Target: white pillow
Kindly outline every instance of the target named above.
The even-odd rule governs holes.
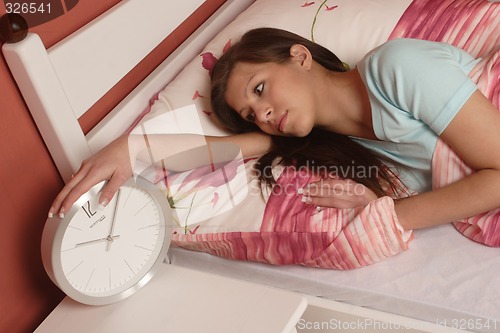
[[[257,27],[275,27],[291,31],[309,39],[314,37],[314,41],[330,49],[343,61],[347,63],[352,67],[369,51],[386,41],[403,13],[412,0],[347,0],[327,1],[283,0],[258,0],[224,29],[206,46],[201,54],[209,53],[218,58],[229,41],[236,42],[244,32]],[[210,79],[207,70],[202,67],[203,56],[199,56],[193,59],[184,69],[159,95],[145,119],[150,119],[166,111],[177,109],[194,103],[198,111],[199,119],[205,135],[227,135],[226,131],[218,125],[211,115],[210,100]]]

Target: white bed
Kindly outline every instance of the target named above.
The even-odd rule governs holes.
[[[247,10],[254,0],[229,0],[201,27],[85,137],[78,124],[78,118],[122,77],[130,70],[203,1],[197,0],[183,1],[181,7],[161,0],[143,0],[138,1],[123,1],[95,21],[48,50],[44,48],[38,36],[31,34],[23,41],[13,44],[4,44],[3,51],[8,63],[59,170],[65,180],[80,166],[81,161],[124,132],[148,106],[149,99],[168,85],[165,93],[171,110],[195,103],[199,112],[205,111],[207,101],[193,102],[193,93],[206,94],[197,86],[202,78],[197,69],[201,51],[209,44],[205,52],[222,47],[230,35],[237,36],[250,27],[272,24],[310,36],[311,23],[300,25],[297,21],[299,10],[281,17],[275,12],[281,0],[267,0],[271,8],[264,10],[266,0],[259,0]],[[341,271],[289,265],[279,266],[220,258],[209,254],[171,247],[169,258],[173,264],[221,274],[323,298],[333,300],[451,327],[478,332],[500,332],[500,251],[471,241],[456,231],[452,224],[415,232],[410,250],[369,266],[347,271]],[[334,44],[340,57],[352,65],[366,52],[387,39],[398,20],[411,2],[410,0],[389,0],[387,1],[360,1],[358,5],[350,4],[334,24],[325,17],[316,16],[316,39],[329,45]],[[145,15],[146,2],[161,10],[147,13],[149,25],[135,24],[134,30],[141,28],[145,31],[135,33],[149,38],[128,40],[127,24],[123,24],[131,13]],[[303,10],[307,8],[315,14],[320,3],[290,0]],[[207,132],[222,133],[216,126],[202,123]],[[328,37],[318,32],[328,29],[337,32],[335,36]],[[241,12],[238,23],[229,28],[223,29]],[[115,51],[121,49],[126,51],[116,64]],[[151,113],[161,113],[158,105],[153,105]],[[350,31],[339,33],[339,29],[347,26]],[[340,9],[347,1],[337,1]],[[104,28],[110,34],[99,34]],[[131,48],[130,41],[139,43]],[[258,13],[256,20],[248,19]],[[177,20],[166,20],[172,16]],[[115,66],[108,66],[114,60]]]

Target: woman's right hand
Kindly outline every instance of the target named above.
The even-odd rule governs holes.
[[[330,207],[344,209],[357,208],[355,207],[365,206],[372,201],[378,198],[376,194],[366,186],[351,179],[331,178],[327,178],[309,184],[304,188],[300,189],[299,193],[303,195],[302,201],[309,204],[316,205],[318,210],[322,207]]]
[[[104,180],[108,181],[103,188],[99,200],[100,205],[105,206],[109,203],[121,185],[127,181],[132,175],[132,169],[128,146],[128,136],[122,136],[111,143],[96,154],[83,162],[77,173],[73,175],[72,179],[67,183],[55,199],[49,211],[49,217],[57,214],[62,218],[77,199],[95,185]]]

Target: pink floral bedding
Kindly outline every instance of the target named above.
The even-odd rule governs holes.
[[[404,231],[399,224],[393,208],[393,200],[389,197],[380,198],[362,209],[325,209],[319,212],[313,206],[302,203],[297,189],[316,179],[310,174],[297,172],[292,168],[285,168],[277,180],[279,187],[269,194],[257,195],[260,190],[250,171],[253,161],[247,161],[235,165],[194,171],[188,174],[172,176],[166,181],[169,201],[177,213],[175,217],[176,224],[172,245],[233,259],[255,261],[278,265],[296,264],[308,266],[342,270],[358,268],[375,263],[407,250],[413,237],[412,231]],[[500,5],[486,0],[413,0],[393,30],[389,39],[403,37],[445,41],[463,48],[474,55],[484,59],[470,74],[481,90],[498,108],[500,96],[499,74],[500,70]],[[471,239],[492,246],[500,246],[500,209],[454,223],[457,229]],[[457,180],[472,172],[443,142],[439,142],[433,160],[433,183],[436,188]],[[321,10],[332,14],[341,7],[332,1],[310,2],[301,3],[303,8],[317,6],[315,20]],[[203,55],[201,65],[209,72],[215,57],[212,53]],[[206,99],[205,95],[196,90],[192,99]],[[208,109],[203,109],[204,115],[211,117]],[[215,179],[224,179],[224,183],[216,183]],[[314,39],[314,25],[311,30]]]

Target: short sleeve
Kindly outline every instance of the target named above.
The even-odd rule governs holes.
[[[370,70],[375,87],[381,95],[397,108],[411,114],[415,119],[420,120],[427,124],[437,135],[441,134],[468,99],[477,88],[467,75],[478,61],[464,51],[449,44],[412,39],[397,39],[388,42],[368,55],[365,61],[369,62],[366,67]]]

